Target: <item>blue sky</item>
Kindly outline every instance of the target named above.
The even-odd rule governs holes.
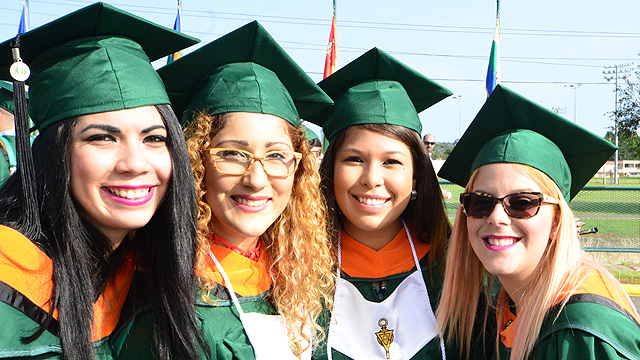
[[[640,0],[611,0],[607,2],[588,0],[549,0],[523,1],[501,0],[501,20],[502,84],[547,107],[565,107],[565,116],[599,135],[604,135],[607,127],[613,124],[608,114],[614,107],[614,85],[605,81],[602,74],[604,65],[631,62],[640,63],[640,26],[636,20],[640,10]],[[447,99],[421,113],[424,133],[434,133],[438,141],[453,141],[467,127],[486,99],[484,83],[495,22],[496,0],[437,1],[415,0],[338,0],[338,67],[343,66],[375,45],[461,96],[461,100]],[[259,20],[274,37],[315,81],[321,80],[330,27],[332,0],[263,0],[257,1],[183,0],[183,31],[200,39],[206,43],[252,20]],[[114,0],[111,4],[168,27],[173,25],[177,0]],[[92,3],[81,0],[30,0],[30,27],[35,27]],[[0,6],[0,39],[5,40],[16,35],[23,0],[3,0]],[[576,90],[564,86],[573,83],[583,84]]]

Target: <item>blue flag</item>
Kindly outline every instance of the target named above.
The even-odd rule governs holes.
[[[489,96],[499,82],[500,80],[500,38],[499,21],[499,17],[496,20],[496,26],[493,40],[490,55],[489,62],[486,79],[486,85],[487,97]]]
[[[176,19],[174,23],[173,29],[177,31],[182,32],[181,25],[181,6],[179,2],[178,6]],[[167,64],[169,64],[174,61],[178,59],[182,56],[182,51],[179,51],[169,55],[167,59]]]
[[[26,2],[23,2],[23,8],[20,20],[18,31],[18,35],[24,33],[28,31],[27,20],[27,6]]]

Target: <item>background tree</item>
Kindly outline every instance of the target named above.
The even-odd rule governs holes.
[[[623,130],[618,133],[619,156],[619,160],[640,160],[640,137],[635,131]],[[608,131],[606,135],[605,134],[605,139],[609,140],[610,142],[615,143],[615,135],[612,131]],[[614,160],[614,156],[613,154],[609,160]]]
[[[635,72],[635,76],[626,77],[618,90],[618,128],[620,132],[635,132],[638,130],[640,123],[640,67],[638,67]],[[612,112],[612,118],[615,122],[615,112]],[[611,128],[613,131],[613,125]]]
[[[432,158],[435,159],[441,159],[446,160],[449,155],[453,149],[457,142],[457,140],[453,142],[437,142],[432,153]]]

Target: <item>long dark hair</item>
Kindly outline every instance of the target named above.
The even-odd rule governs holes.
[[[320,168],[320,173],[322,178],[321,187],[326,199],[329,213],[329,220],[334,242],[337,237],[337,233],[342,225],[342,214],[337,204],[334,192],[334,171],[336,154],[342,146],[347,136],[352,129],[362,129],[375,132],[402,142],[410,149],[413,165],[413,178],[416,184],[417,198],[409,202],[402,215],[403,219],[410,223],[418,238],[422,242],[431,244],[430,257],[430,263],[435,262],[440,267],[444,266],[444,260],[447,240],[451,232],[451,226],[446,214],[442,195],[435,172],[425,148],[418,133],[403,126],[386,124],[359,124],[344,129],[332,138],[326,152]]]
[[[53,308],[59,311],[59,335],[62,345],[64,359],[95,359],[91,340],[91,320],[93,316],[93,304],[109,280],[113,279],[128,252],[132,249],[136,257],[136,268],[143,273],[144,288],[149,290],[155,316],[154,335],[158,356],[163,359],[192,359],[198,357],[197,347],[203,343],[195,316],[194,300],[195,278],[193,270],[196,241],[195,210],[195,189],[185,142],[179,123],[169,105],[156,105],[167,130],[167,144],[172,161],[172,179],[165,198],[148,224],[142,228],[129,234],[116,251],[112,252],[107,237],[81,217],[70,190],[70,166],[69,143],[76,119],[72,118],[54,124],[47,128],[34,140],[32,152],[35,166],[36,194],[42,228],[42,234],[29,233],[30,226],[21,222],[18,215],[25,205],[20,203],[21,179],[12,175],[0,192],[0,223],[17,230],[35,243],[52,259],[54,289],[51,309],[45,322],[38,331],[23,340],[28,343],[39,337],[53,320]]]

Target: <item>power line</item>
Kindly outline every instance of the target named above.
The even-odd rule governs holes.
[[[409,31],[476,34],[482,34],[493,33],[494,28],[480,27],[397,23],[389,22],[379,22],[348,20],[340,19],[340,27],[364,29]],[[501,28],[501,35],[536,36],[603,38],[640,38],[640,33],[633,32],[590,31],[572,30]],[[282,23],[295,25],[316,26],[326,26],[330,23],[330,19],[255,14],[241,13],[216,12],[219,19],[252,21],[257,18],[268,19],[261,21]],[[113,3],[116,6],[139,9],[138,11],[142,13],[163,14],[168,15],[173,14],[174,8]],[[69,0],[65,3],[43,0],[31,0],[32,3],[39,3],[59,5],[66,5],[70,2],[74,2],[80,5],[92,3],[88,1]],[[183,17],[192,17],[209,18],[209,15],[202,14],[202,10],[191,10],[183,8]],[[42,15],[59,16],[55,14],[37,13]],[[233,16],[241,18],[230,18],[225,16]]]
[[[601,64],[594,65],[557,62],[552,61],[592,61],[605,62],[628,61],[634,61],[638,59],[602,58],[589,58],[567,57],[560,58],[546,57],[504,56],[500,59],[505,62],[529,64],[576,67],[601,68]],[[388,52],[393,55],[419,56],[428,57],[450,58],[457,59],[486,61],[486,55],[440,54],[389,50]],[[283,46],[286,50],[300,50],[315,51],[324,50],[325,44],[310,43],[293,41],[280,40],[278,43],[305,46],[307,47]],[[339,46],[340,52],[358,53],[370,50],[366,48],[351,47]],[[184,31],[187,33],[195,35],[215,36],[220,36],[224,34],[218,34],[196,31]],[[0,25],[13,26],[17,26],[14,24],[0,23]]]

